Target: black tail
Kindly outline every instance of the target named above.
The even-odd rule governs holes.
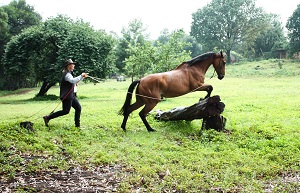
[[[127,110],[131,103],[131,102],[133,91],[136,86],[136,85],[140,83],[140,80],[135,80],[137,81],[133,81],[129,87],[128,90],[126,97],[126,99],[123,106],[120,110],[118,114],[120,115],[124,115],[123,116],[127,114]]]

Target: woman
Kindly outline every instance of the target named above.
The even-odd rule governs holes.
[[[74,88],[75,88],[77,83],[87,77],[88,77],[87,73],[83,73],[80,75],[74,78],[71,73],[74,70],[75,64],[71,59],[68,59],[65,63],[65,68],[63,71],[63,73],[60,85],[60,98],[62,101],[62,110],[52,113],[43,117],[45,125],[48,127],[49,126],[48,124],[50,120],[55,118],[61,116],[65,115],[69,113],[72,106],[75,110],[75,125],[76,127],[80,127],[81,106],[74,92]]]

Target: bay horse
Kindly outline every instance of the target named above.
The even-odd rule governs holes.
[[[119,114],[124,116],[121,128],[126,132],[126,124],[130,113],[143,106],[145,107],[138,114],[149,132],[155,131],[149,124],[146,118],[147,114],[156,106],[161,99],[161,97],[169,98],[181,96],[188,93],[196,91],[206,91],[207,93],[206,98],[210,97],[213,87],[207,84],[204,84],[205,74],[210,66],[212,64],[218,75],[218,79],[223,79],[225,75],[225,67],[226,61],[222,52],[219,53],[209,52],[191,59],[191,60],[184,62],[171,71],[153,74],[144,77],[139,80],[133,81],[129,86],[125,101],[123,106],[119,112]],[[131,104],[132,95],[136,85],[136,103]]]

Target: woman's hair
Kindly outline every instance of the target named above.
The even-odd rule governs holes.
[[[65,73],[69,72],[68,67],[70,65],[66,65],[63,70],[62,72]]]

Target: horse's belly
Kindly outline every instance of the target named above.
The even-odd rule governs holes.
[[[178,88],[167,89],[169,90],[163,91],[162,91],[161,95],[167,98],[169,98],[178,97],[186,94],[190,91],[189,90],[183,89],[181,89],[177,87]]]

